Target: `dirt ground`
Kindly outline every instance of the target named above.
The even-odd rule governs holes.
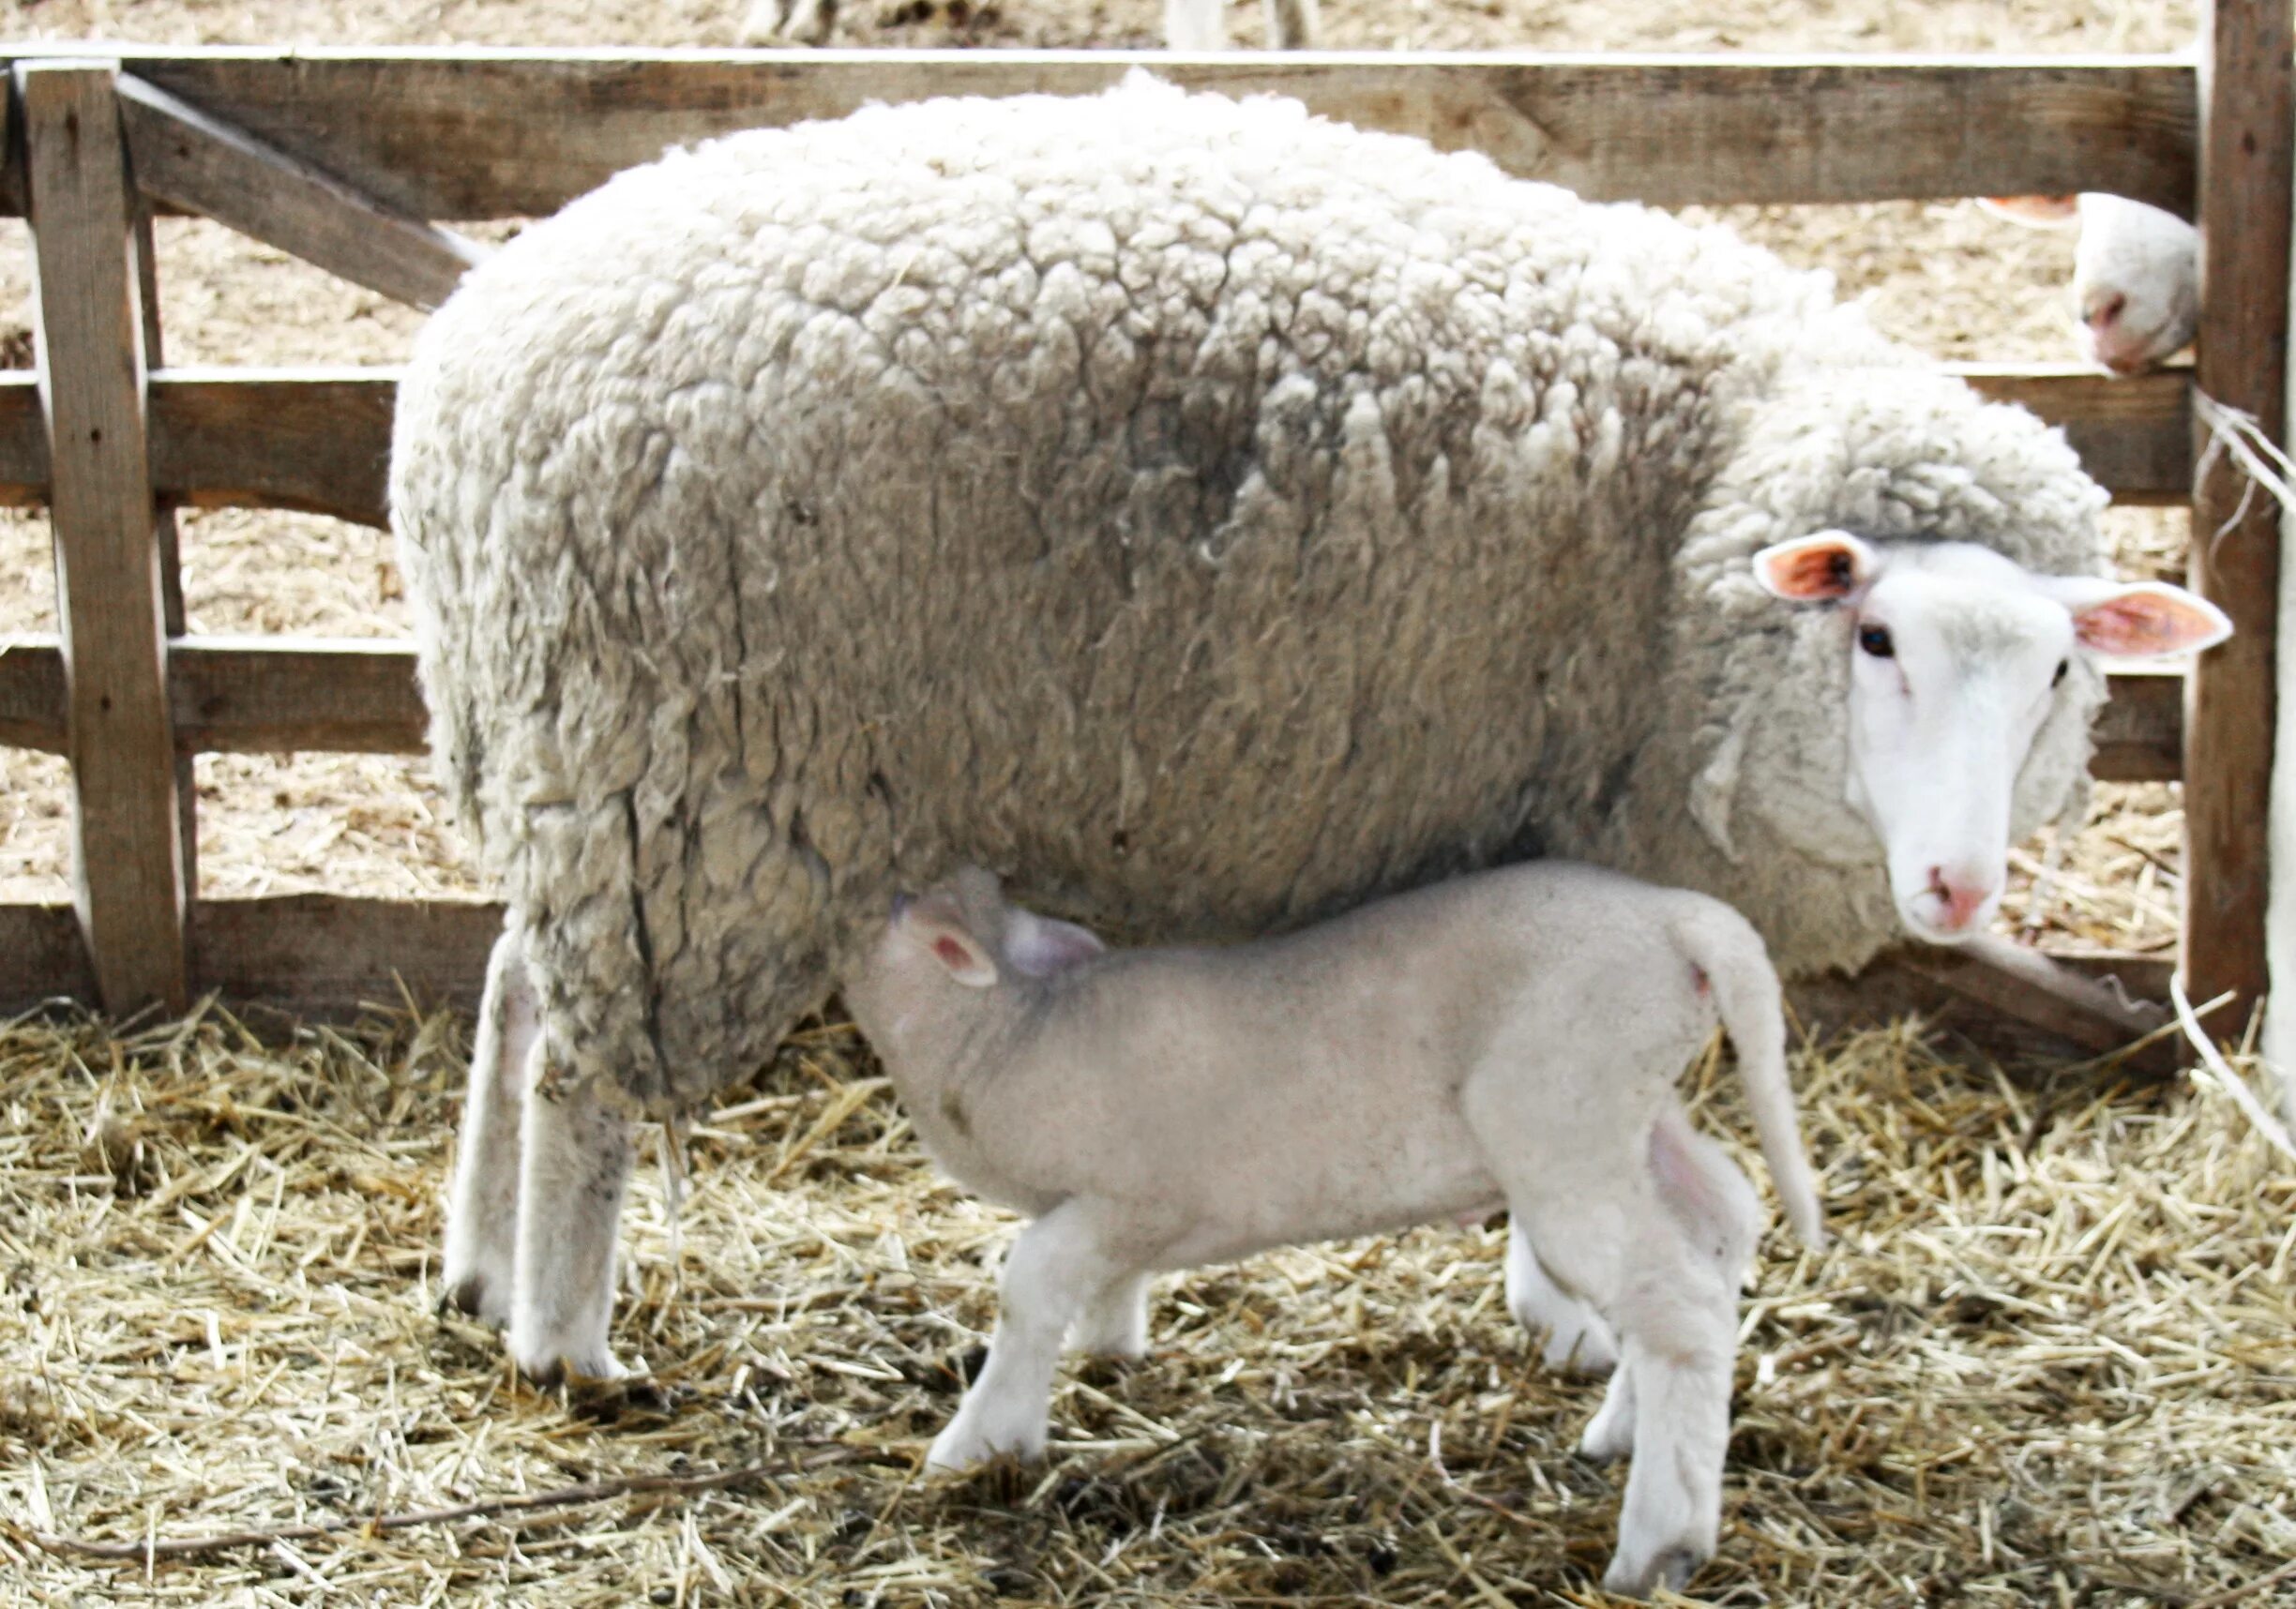
[[[428,1312],[463,1026],[409,1015],[351,1033],[271,1022],[260,1037],[216,1015],[123,1036],[91,1022],[18,1026],[0,1037],[0,1604],[98,1602],[1154,1602],[1589,1603],[1616,1518],[1617,1477],[1568,1454],[1594,1395],[1537,1367],[1498,1301],[1496,1230],[1312,1249],[1169,1283],[1148,1363],[1064,1373],[1061,1454],[1047,1470],[929,1486],[915,1466],[990,1317],[987,1275],[1010,1223],[935,1180],[851,1034],[814,1029],[701,1124],[679,1256],[657,1185],[638,1181],[617,1342],[672,1388],[654,1405],[534,1392],[508,1376],[490,1337]],[[1941,1060],[1903,1031],[1805,1053],[1796,1066],[1843,1246],[1819,1260],[1774,1241],[1746,1319],[1723,1556],[1697,1583],[1709,1601],[1745,1604],[2093,1604],[2296,1603],[2296,1586],[2251,1588],[2296,1546],[2289,1176],[2214,1096],[2126,1090],[2080,1067],[2001,1076]],[[1325,0],[1330,43],[1363,48],[2170,51],[2192,36],[2190,1]],[[2070,244],[1950,203],[1721,212],[1793,262],[1831,268],[1894,334],[1948,358],[2062,359]],[[458,893],[476,888],[419,759],[204,758],[201,892]],[[745,3],[86,3],[14,6],[7,36],[219,42],[725,45]],[[159,246],[167,359],[185,364],[390,363],[404,355],[417,315],[206,224],[164,222]],[[315,518],[231,510],[185,518],[186,594],[193,629],[392,636],[409,628],[385,534]],[[2173,942],[2179,831],[2176,788],[2107,788],[2079,833],[2018,851],[2025,872],[2062,859],[2040,925],[2090,940],[2155,950]],[[848,6],[843,44],[1151,46],[1156,0],[907,0]],[[41,1550],[33,1530],[131,1540],[345,1520],[635,1480],[661,1488],[441,1526],[264,1542],[189,1563],[71,1561]],[[61,764],[0,749],[0,900],[64,897],[68,866]],[[0,633],[53,628],[44,521],[0,515]],[[2131,510],[2114,522],[2132,570],[2176,572],[2183,517]],[[23,233],[0,239],[0,352],[23,351]],[[748,1470],[725,1492],[676,1490],[702,1473]]]

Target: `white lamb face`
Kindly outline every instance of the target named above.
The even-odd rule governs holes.
[[[946,1051],[945,1040],[964,1032],[987,1014],[1011,1009],[1016,993],[1103,953],[1105,947],[1095,935],[1075,925],[1046,918],[1005,903],[994,875],[969,865],[920,896],[899,895],[870,955],[847,988],[848,1001],[866,1023],[929,1057]],[[880,1045],[881,1054],[897,1048]]]
[[[2118,374],[2136,373],[2161,363],[2194,340],[2198,322],[2198,234],[2193,225],[2167,211],[2118,196],[2093,192],[2074,196],[1998,198],[1984,203],[1994,214],[2039,227],[2070,227],[2078,224],[2071,294],[2083,349],[2092,360]]]
[[[1907,929],[1931,943],[1958,943],[1988,925],[2003,892],[2017,787],[2042,732],[2073,692],[2071,678],[2093,675],[2084,654],[2148,659],[2206,648],[2230,635],[2230,624],[2213,605],[2166,584],[2035,575],[1990,549],[1961,543],[1870,544],[1843,532],[1826,532],[1764,549],[1753,561],[1761,584],[1782,599],[1828,604],[1841,611],[1843,652],[1850,655],[1846,801],[1881,841],[1895,904]]]

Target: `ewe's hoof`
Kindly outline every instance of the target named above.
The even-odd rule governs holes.
[[[1005,1457],[1030,1463],[1041,1457],[1047,1435],[1040,1429],[1032,1434],[1011,1429],[1001,1435],[959,1418],[937,1436],[929,1451],[926,1466],[929,1474],[961,1475],[974,1471]]]
[[[447,1282],[442,1291],[437,1305],[439,1312],[460,1314],[498,1329],[506,1327],[508,1321],[507,1301],[494,1293],[501,1287],[480,1272],[472,1272]]]
[[[1646,1560],[1631,1561],[1624,1552],[1614,1558],[1604,1577],[1605,1590],[1617,1595],[1645,1600],[1660,1585],[1677,1592],[1684,1588],[1699,1567],[1712,1556],[1712,1550],[1684,1542],[1661,1550]]]
[[[608,1351],[574,1351],[554,1347],[527,1348],[513,1343],[509,1349],[513,1364],[523,1377],[541,1388],[618,1385],[631,1378],[631,1372]]]

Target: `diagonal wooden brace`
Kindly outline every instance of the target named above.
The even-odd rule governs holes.
[[[136,184],[147,196],[201,214],[380,293],[428,310],[440,305],[467,270],[486,256],[486,247],[454,233],[396,212],[322,171],[285,154],[146,82],[124,73],[118,80],[119,107]]]

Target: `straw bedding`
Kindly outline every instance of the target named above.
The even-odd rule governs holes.
[[[0,1601],[542,1601],[566,1606],[748,1601],[823,1603],[1598,1602],[1621,1476],[1570,1455],[1597,1391],[1543,1372],[1500,1299],[1500,1231],[1450,1229],[1293,1252],[1161,1282],[1147,1361],[1065,1369],[1049,1466],[929,1483],[918,1469],[991,1317],[987,1276],[1010,1224],[934,1179],[852,1030],[816,1025],[696,1128],[693,1185],[673,1265],[659,1190],[641,1179],[616,1346],[654,1366],[657,1399],[537,1393],[510,1376],[491,1336],[430,1310],[461,1027],[401,1013],[355,1031],[249,1030],[216,1012],[122,1037],[83,1020],[14,1025],[0,1048]],[[2009,1079],[1949,1064],[1901,1030],[1797,1057],[1808,1130],[1842,1241],[1813,1260],[1775,1233],[1746,1312],[1721,1556],[1694,1584],[1709,1601],[1753,1604],[2101,1604],[2296,1601],[2296,1582],[2256,1586],[2296,1549],[2295,1181],[2218,1098],[2124,1089],[2074,1067]],[[127,1544],[306,1526],[346,1528],[185,1556],[98,1561],[50,1551],[35,1531]],[[538,1496],[543,1505],[406,1528],[366,1529],[374,1516]],[[1690,1081],[1707,1125],[1745,1133],[1731,1079],[1702,1068]]]
[[[1569,1456],[1596,1389],[1547,1375],[1503,1311],[1496,1227],[1303,1250],[1164,1282],[1149,1361],[1064,1371],[1051,1463],[948,1484],[916,1474],[991,1318],[989,1271],[1011,1226],[933,1179],[851,1030],[817,1024],[699,1124],[676,1261],[658,1186],[642,1176],[630,1212],[617,1346],[657,1371],[651,1397],[539,1394],[509,1376],[492,1336],[431,1313],[440,1204],[467,1025],[399,1009],[346,1032],[205,1011],[189,1022],[114,1032],[73,1015],[0,1027],[0,1604],[95,1602],[944,1603],[1591,1603],[1615,1526],[1620,1475]],[[1840,1243],[1799,1261],[1780,1235],[1748,1301],[1721,1556],[1693,1585],[1710,1601],[1808,1605],[2296,1603],[2295,1181],[2214,1092],[2127,1088],[2090,1068],[1963,1066],[1906,1028],[1805,1050],[1795,1068]],[[1372,47],[2162,49],[2188,36],[2190,4],[2019,0],[1919,7],[1779,0],[1325,0],[1334,43]],[[204,892],[445,892],[471,886],[415,762],[210,756],[201,763]],[[1727,215],[1793,259],[1834,265],[1890,330],[1952,356],[2059,357],[2064,242],[1988,224],[1963,207],[1906,206]],[[247,40],[720,43],[739,20],[733,0],[527,0],[507,4],[46,0],[16,31]],[[160,269],[175,361],[393,361],[414,318],[203,224],[163,224]],[[295,517],[219,513],[187,519],[191,615],[201,629],[405,630],[385,536]],[[2106,788],[2088,824],[2023,849],[2035,928],[2141,949],[2172,940],[2179,830],[2173,788]],[[1153,0],[925,0],[857,13],[856,42],[1149,43]],[[61,895],[65,813],[58,762],[0,749],[0,898]],[[41,522],[0,514],[0,630],[44,629],[52,614]],[[2181,516],[2117,516],[2131,567],[2174,568]],[[1729,1078],[1694,1076],[1708,1125],[1743,1131]],[[38,1534],[128,1547],[126,1561],[53,1551]],[[19,251],[0,259],[0,308],[23,293]],[[243,1546],[169,1554],[168,1543],[257,1531]],[[374,1522],[479,1506],[434,1524]]]

